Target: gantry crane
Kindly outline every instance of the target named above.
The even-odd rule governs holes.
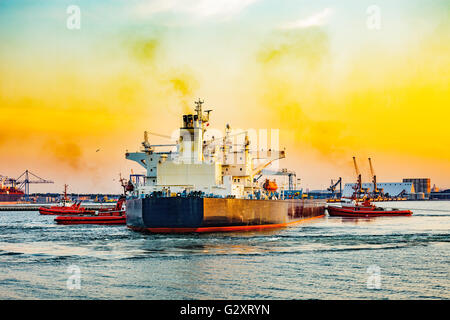
[[[39,183],[54,183],[53,181],[44,179],[39,177],[28,170],[27,170],[21,174],[17,179],[14,179],[14,184],[19,186],[19,188],[24,190],[25,196],[28,197],[29,195],[29,184],[34,183],[32,184]],[[35,179],[30,179],[30,175],[33,178]]]

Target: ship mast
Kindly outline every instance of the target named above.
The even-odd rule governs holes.
[[[200,120],[202,117],[202,104],[204,103],[204,99],[203,102],[199,97],[199,100],[197,101],[195,101],[196,107],[195,106],[195,111],[196,111],[199,118]]]
[[[64,197],[63,202],[65,206],[68,201],[69,200],[67,196],[67,191],[68,185],[66,184],[64,184]]]
[[[196,101],[194,102],[196,106],[195,109],[198,118],[201,123],[202,131],[203,135],[204,134],[206,130],[206,126],[209,121],[210,112],[212,111],[211,109],[203,111],[202,104],[203,106],[204,101],[199,98],[198,101]],[[205,113],[206,113],[206,115],[202,114]]]

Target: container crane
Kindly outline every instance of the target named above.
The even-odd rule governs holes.
[[[0,175],[0,184],[1,186],[6,185],[10,185],[14,188],[15,188],[17,183],[16,180],[17,179],[10,178],[6,176]]]
[[[44,179],[39,177],[28,170],[27,170],[21,174],[17,179],[14,179],[14,184],[18,184],[19,188],[24,190],[25,196],[28,197],[29,195],[29,184],[34,183],[32,184],[43,183],[54,183],[53,181]]]

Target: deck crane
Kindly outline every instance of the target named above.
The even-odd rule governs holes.
[[[223,153],[223,158],[226,159],[226,153],[231,144],[230,138],[236,136],[241,135],[245,135],[244,142],[236,145],[243,145],[246,152],[250,152],[250,141],[248,135],[248,131],[243,131],[231,134],[231,127],[227,123],[225,132],[225,136],[217,140],[218,141],[222,140],[221,148]],[[274,161],[285,158],[285,151],[279,151],[268,149],[270,150],[265,151],[265,157],[259,157],[259,153],[257,150],[257,156],[252,159],[255,160],[265,159],[266,161],[252,170],[251,178],[257,175]],[[211,143],[217,143],[213,136],[213,139],[206,141],[204,141],[204,145]],[[293,187],[293,180],[292,180],[295,175],[291,173],[290,178],[290,187]],[[289,175],[285,171],[283,175]],[[256,180],[257,180],[261,177],[259,176]]]
[[[175,144],[164,144],[152,145],[150,144],[148,136],[151,135],[160,137],[168,139],[173,141],[173,138],[169,136],[152,132],[148,131],[144,131],[144,140],[142,143],[143,148],[143,152],[150,154],[154,152],[154,147],[173,147],[177,145]]]

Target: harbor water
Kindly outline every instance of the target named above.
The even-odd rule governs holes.
[[[42,216],[36,211],[0,211],[0,299],[450,299],[450,201],[401,201],[376,204],[385,207],[410,208],[415,213],[410,217],[345,218],[329,217],[272,231],[228,233],[160,235],[144,234],[132,231],[124,226],[84,225],[56,225],[53,216]]]

